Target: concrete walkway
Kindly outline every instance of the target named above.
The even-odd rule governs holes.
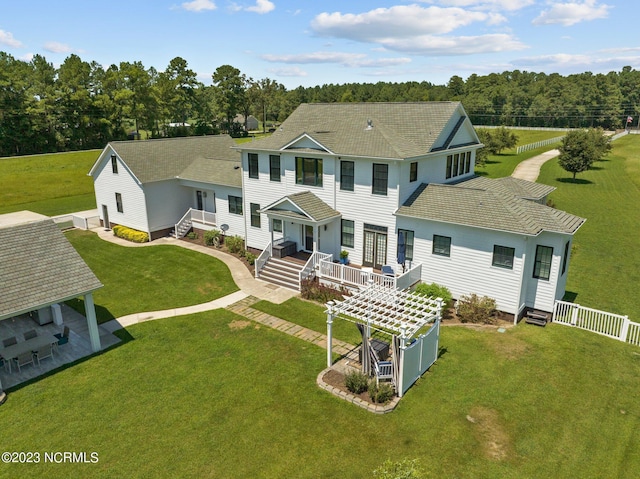
[[[539,175],[541,166],[546,162],[560,155],[559,150],[553,149],[523,161],[519,164],[517,166],[511,176],[517,178],[530,181],[535,182]]]

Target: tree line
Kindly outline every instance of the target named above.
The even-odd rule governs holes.
[[[73,53],[57,68],[40,55],[35,55],[31,61],[20,60],[0,51],[0,156],[4,156],[96,148],[102,148],[109,141],[136,137],[141,130],[153,137],[212,134],[226,131],[234,136],[245,134],[242,123],[237,121],[238,114],[247,119],[251,114],[261,121],[263,129],[282,121],[301,103],[326,102],[461,101],[474,125],[619,128],[627,125],[627,117],[634,117],[636,123],[640,107],[640,72],[630,67],[606,74],[583,73],[569,76],[516,71],[481,76],[474,74],[465,80],[455,74],[445,85],[435,85],[429,82],[392,82],[329,84],[288,90],[281,84],[269,78],[253,79],[231,65],[221,65],[212,74],[212,85],[203,85],[182,57],[173,58],[163,72],[138,62],[125,62],[105,68],[96,62],[86,62]]]

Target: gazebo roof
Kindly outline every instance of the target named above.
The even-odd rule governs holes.
[[[396,333],[407,338],[411,338],[424,326],[439,318],[442,304],[442,300],[432,298],[406,291],[402,291],[376,284],[372,284],[342,301],[336,301],[328,304],[330,312],[345,319],[372,326]]]

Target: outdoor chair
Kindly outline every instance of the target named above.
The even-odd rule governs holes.
[[[53,359],[53,347],[52,343],[47,345],[39,348],[34,354],[38,362],[38,365],[40,365],[41,360],[50,357]]]
[[[375,368],[376,382],[378,386],[380,380],[386,380],[393,381],[393,363],[390,361],[381,361],[375,363]]]
[[[16,363],[19,372],[21,371],[21,367],[31,363],[31,364],[35,366],[34,357],[32,352],[31,351],[27,351],[18,355],[14,360]]]
[[[383,265],[381,269],[382,272],[384,276],[389,276],[393,277],[395,276],[395,272],[392,266],[390,265]]]
[[[24,337],[25,341],[33,338],[37,337],[37,333],[35,329],[27,331],[24,333]]]
[[[58,338],[57,345],[62,345],[68,343],[70,330],[69,330],[68,326],[64,326],[63,332],[54,334],[55,337]]]
[[[15,336],[12,336],[12,337],[4,339],[3,342],[3,346],[6,347],[17,344],[17,340]]]

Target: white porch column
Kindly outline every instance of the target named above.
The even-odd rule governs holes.
[[[95,312],[95,308],[93,300],[92,293],[89,293],[84,296],[85,308],[85,312],[89,333],[92,350],[93,352],[97,352],[101,350],[101,346],[97,322]]]
[[[333,312],[332,307],[333,309],[333,302],[331,301],[327,303],[328,308],[327,317],[327,367],[331,367],[332,363],[332,332]]]
[[[274,239],[273,222],[273,219],[269,217],[268,216],[269,221],[270,233],[271,240],[271,244],[273,245]],[[284,227],[283,230],[284,232]]]
[[[319,242],[319,227],[316,223],[316,225],[314,225],[313,247],[313,250],[314,252],[319,250],[318,246]]]

